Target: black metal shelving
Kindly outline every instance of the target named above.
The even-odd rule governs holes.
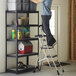
[[[23,11],[24,10],[18,11],[19,10],[14,11],[10,11],[6,10],[5,14],[6,16],[6,20],[5,18],[6,22],[5,20],[6,24],[6,29],[5,27],[6,31],[6,34],[5,32],[6,38],[5,42],[6,44],[6,62],[5,60],[6,65],[5,66],[6,72],[16,73],[17,74],[30,71],[31,70],[35,68],[35,66],[32,66],[28,68],[23,69],[19,69],[18,66],[18,58],[22,57],[26,57],[26,65],[29,66],[29,56],[38,55],[39,55],[39,42],[38,38],[33,37],[35,38],[33,38],[29,37],[31,38],[26,38],[18,40],[17,38],[18,36],[17,37],[18,34],[17,29],[18,31],[18,27],[37,27],[38,29],[38,36],[39,34],[39,26],[40,28],[39,23],[39,11]],[[18,42],[21,41],[27,41],[28,40],[37,40],[38,44],[37,47],[38,45],[38,51],[36,52],[25,54],[18,54]],[[37,13],[38,15],[37,14],[38,18],[38,23],[36,24],[29,24],[29,23],[28,21],[28,25],[18,25],[18,13],[26,13],[28,18],[29,16],[29,14],[32,13]],[[7,47],[7,42],[10,42],[11,40],[12,42],[15,41],[16,43],[16,53],[14,54],[7,54],[7,50],[8,52]],[[7,39],[7,29],[8,27],[12,27],[10,28],[15,27],[16,29],[16,39],[12,40],[14,39]],[[10,13],[15,13],[16,15],[16,25],[8,25],[7,22],[7,16],[8,18],[7,14]],[[16,66],[13,71],[13,67],[12,69],[8,69],[7,66],[7,59],[8,57],[12,58],[10,57],[15,58],[16,58]],[[38,65],[39,67],[39,63],[37,63]],[[20,0],[22,1],[24,0]],[[28,9],[30,10],[30,8]],[[30,0],[29,1],[30,3]],[[30,4],[29,5],[30,7]],[[17,5],[16,6],[17,8]]]
[[[17,27],[39,27],[39,25],[37,24],[31,24],[27,25],[18,25]],[[15,25],[7,25],[7,27],[15,27],[17,26]]]
[[[26,67],[28,67],[29,68],[21,69],[19,68],[17,75],[18,74],[25,73],[30,71],[35,69],[34,68],[34,67],[30,65]],[[16,69],[14,68],[10,69],[7,69],[7,71],[12,73],[16,73]]]
[[[38,38],[25,38],[23,39],[17,40],[18,41],[22,41],[33,40],[38,40]],[[7,41],[17,41],[15,40],[17,39],[12,40],[14,39],[7,39]]]
[[[22,57],[29,56],[38,55],[38,53],[34,52],[33,53],[23,54],[18,54],[18,57]],[[16,57],[16,54],[7,54],[7,57]]]
[[[6,11],[6,13],[39,13],[39,11],[21,11],[18,10],[14,11]]]

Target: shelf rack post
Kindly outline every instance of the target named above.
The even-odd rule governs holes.
[[[7,10],[5,13],[5,25],[6,23],[5,28],[5,51],[6,49],[5,54],[5,72],[7,72],[7,26],[6,28],[7,22]]]
[[[38,36],[39,34],[39,11],[38,13]],[[39,38],[38,40],[38,54],[39,52]],[[39,62],[37,62],[38,67],[39,69]],[[38,55],[39,57],[39,54]]]
[[[16,11],[16,74],[18,74],[18,12]],[[17,11],[17,0],[16,1],[16,9]],[[21,1],[22,1],[23,0],[21,0]]]

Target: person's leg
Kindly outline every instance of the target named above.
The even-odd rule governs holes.
[[[50,31],[49,25],[49,21],[51,17],[51,15],[47,16],[49,15],[42,15],[42,29],[45,34],[46,34],[47,38],[47,44],[48,46],[52,46],[56,41]]]

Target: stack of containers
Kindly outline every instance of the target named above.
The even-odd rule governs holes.
[[[36,11],[36,7],[37,5],[29,0],[8,0],[8,10],[19,10],[23,11],[21,10],[28,11]],[[16,7],[17,4],[17,9]]]
[[[21,10],[21,0],[8,0],[8,10]],[[17,8],[16,6],[17,4]]]

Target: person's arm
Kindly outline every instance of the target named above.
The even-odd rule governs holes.
[[[29,0],[37,4],[42,2],[42,0]]]

